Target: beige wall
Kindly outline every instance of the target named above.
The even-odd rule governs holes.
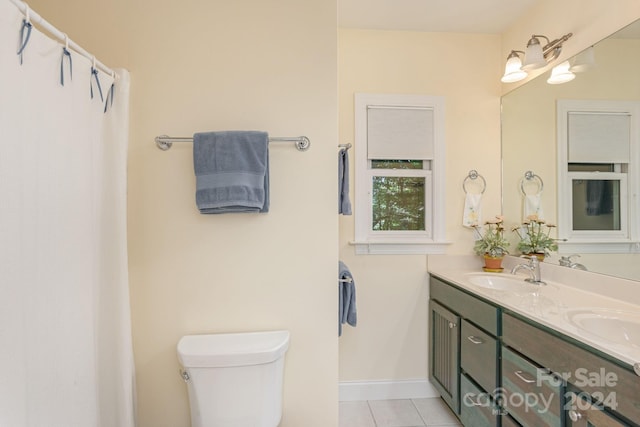
[[[281,0],[266,1],[250,0],[225,2],[121,0],[100,3],[81,0],[46,1],[34,0],[28,4],[109,66],[127,68],[132,74],[129,167],[129,252],[139,427],[189,427],[187,388],[179,377],[175,346],[182,334],[282,329],[291,330],[291,342],[285,369],[283,427],[314,426],[337,426],[337,380],[338,364],[337,317],[337,157],[336,2]],[[189,135],[198,130],[257,129],[279,136],[307,135],[313,143],[310,151],[301,154],[290,144],[271,144],[271,212],[264,215],[199,215],[194,202],[194,180],[190,144],[179,144],[166,153],[157,149],[152,140],[157,134]]]
[[[492,35],[484,35],[375,31],[339,29],[339,133],[341,142],[354,142],[354,93],[388,93],[438,95],[446,97],[446,237],[451,243],[448,253],[472,254],[473,233],[461,226],[464,197],[462,182],[471,169],[476,169],[487,180],[487,189],[482,201],[486,215],[500,214],[500,80],[500,37]],[[423,255],[356,255],[349,242],[354,240],[354,216],[343,216],[340,220],[340,256],[352,270],[357,284],[358,328],[346,327],[340,340],[340,381],[356,381],[422,379],[427,378],[427,257]],[[352,164],[354,153],[361,147],[355,146],[351,155]]]

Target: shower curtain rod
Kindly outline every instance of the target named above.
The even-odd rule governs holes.
[[[172,137],[165,135],[160,135],[155,138],[155,142],[158,148],[164,151],[169,150],[172,146],[174,142],[193,142],[193,137]],[[311,144],[309,138],[305,136],[300,136],[298,137],[269,137],[269,142],[294,142],[296,147],[300,151],[305,151],[309,149]]]
[[[99,61],[92,55],[70,39],[67,35],[56,28],[28,6],[27,4],[20,0],[9,0],[18,8],[28,21],[36,24],[60,42],[66,45],[79,54],[94,62],[94,67],[99,69],[107,74],[118,78],[118,75],[111,69]]]

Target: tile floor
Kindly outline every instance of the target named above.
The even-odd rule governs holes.
[[[425,398],[421,399],[391,400],[339,402],[339,427],[386,427],[461,426],[460,422],[453,414],[445,403],[439,398]]]

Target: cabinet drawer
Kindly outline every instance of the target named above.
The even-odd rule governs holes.
[[[594,396],[617,396],[617,408],[612,408],[616,412],[640,425],[640,379],[630,368],[626,369],[579,346],[568,342],[561,338],[520,319],[508,314],[503,314],[503,340],[505,344],[526,355],[538,364],[547,368],[556,373],[567,376],[569,382],[588,394]],[[613,383],[606,381],[592,381],[589,376],[594,374],[598,378],[606,378],[614,375],[616,379]]]
[[[626,427],[629,425],[605,412],[601,408],[585,399],[582,395],[570,391],[566,405],[567,411],[567,426],[574,427]]]
[[[436,277],[430,276],[430,298],[438,301],[452,310],[464,318],[470,319],[477,325],[483,329],[494,335],[498,336],[498,323],[499,311],[497,307],[483,301],[472,295],[444,282]]]
[[[507,414],[503,414],[502,418],[501,419],[501,427],[520,427],[520,425]]]
[[[542,375],[543,371],[518,354],[506,348],[502,348],[502,364],[503,398],[502,405],[509,413],[522,424],[528,426],[562,426],[563,385],[561,381],[548,374]]]
[[[485,391],[494,394],[497,387],[497,364],[498,360],[496,339],[484,332],[467,321],[463,319],[461,331],[461,366],[465,372],[471,376]]]
[[[484,392],[475,385],[464,373],[461,377],[461,414],[460,419],[465,427],[494,427],[498,425],[498,419],[499,411],[489,394]]]

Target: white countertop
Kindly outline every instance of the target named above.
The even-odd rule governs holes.
[[[513,266],[527,261],[514,257],[507,257],[504,263],[505,269],[501,276],[523,280],[523,291],[503,291],[488,289],[474,285],[469,281],[470,275],[493,274],[497,273],[483,273],[481,259],[475,256],[433,255],[428,258],[428,271],[474,294],[568,336],[578,340],[633,367],[634,363],[640,363],[640,346],[613,342],[579,328],[569,321],[568,315],[573,309],[600,309],[615,310],[636,316],[640,316],[640,282],[571,269],[549,264],[541,263],[542,280],[546,282],[545,286],[530,285],[524,282],[526,270],[513,276],[509,273]]]

